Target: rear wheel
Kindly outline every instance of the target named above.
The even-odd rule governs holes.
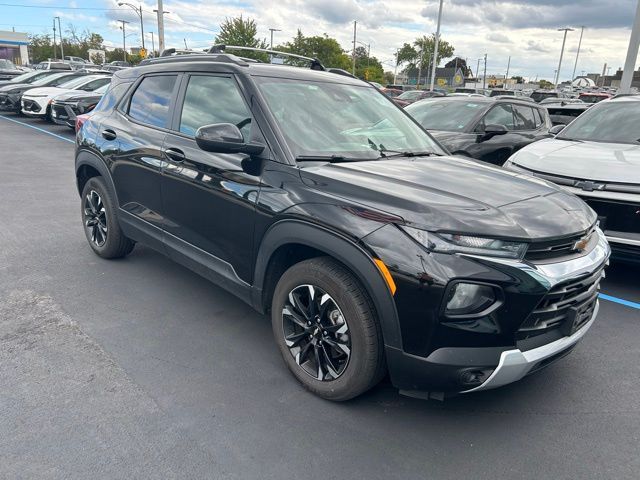
[[[290,370],[307,389],[324,398],[338,401],[347,400],[359,395],[377,384],[384,374],[384,362],[382,337],[374,308],[365,290],[356,278],[338,262],[326,257],[321,257],[301,262],[293,266],[282,275],[275,289],[272,305],[272,326],[274,335],[285,362]]]
[[[90,246],[97,255],[107,259],[124,257],[132,251],[135,243],[123,235],[115,215],[115,203],[112,196],[101,177],[91,177],[83,188],[81,210],[85,234]]]

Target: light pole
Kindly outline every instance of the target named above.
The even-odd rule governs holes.
[[[581,31],[576,56],[574,67],[572,75],[572,82],[575,78],[575,75],[579,56],[584,29],[586,27],[582,26],[581,27]]]
[[[438,61],[438,56],[439,40],[441,20],[442,14],[443,4],[443,0],[440,0],[439,6],[439,10],[437,22],[437,27],[435,41],[434,50],[432,71],[432,75],[430,87],[430,91],[434,90],[435,77],[436,73],[436,69]]]
[[[639,0],[633,25],[623,72],[619,89],[619,93],[630,93],[631,85],[633,78],[635,62],[636,61],[640,44],[640,0]]]
[[[142,6],[136,7],[135,5],[128,3],[124,2],[120,2],[117,6],[127,6],[134,10],[135,12],[138,16],[140,20],[141,35],[142,43],[142,48],[145,49],[144,38],[144,32]]]
[[[356,56],[355,52],[356,48],[356,44],[357,40],[356,39],[356,35],[357,21],[354,21],[354,26],[353,43],[352,64],[352,73],[355,77],[356,60]]]
[[[486,87],[486,80],[487,62],[487,55],[485,52],[484,59],[484,65],[483,84],[483,89],[487,88]]]
[[[282,31],[281,29],[269,28],[270,34],[270,49],[273,49],[273,36],[274,32],[278,32]]]
[[[56,41],[56,21],[54,16],[53,21],[53,32],[54,36],[53,41],[53,48],[54,60],[57,60]]]
[[[65,60],[64,59],[63,38],[62,33],[61,25],[59,16],[56,16],[58,17],[54,17],[58,20],[59,34],[60,44],[61,56],[61,60]]]
[[[154,32],[152,31],[149,33],[151,34],[152,44],[152,53],[155,58],[155,49]]]
[[[394,77],[394,85],[398,84],[397,83],[397,73],[399,54],[399,48],[396,48],[395,64]]]
[[[122,28],[123,34],[123,59],[126,63],[127,60],[126,51],[126,31],[125,33],[126,28],[126,24],[130,23],[130,22],[123,20],[117,20],[117,21],[122,23],[121,30]]]
[[[574,31],[575,30],[570,28],[566,27],[565,28],[561,28],[557,30],[560,31],[564,31],[563,41],[562,44],[559,62],[557,71],[556,72],[555,85],[555,89],[559,88],[558,87],[560,73],[563,56],[566,40],[567,33],[570,31]]]

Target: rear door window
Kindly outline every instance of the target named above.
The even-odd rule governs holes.
[[[169,121],[169,111],[172,97],[177,78],[177,75],[157,75],[144,78],[139,85],[131,97],[127,114],[132,118],[142,123],[164,128],[168,127]]]

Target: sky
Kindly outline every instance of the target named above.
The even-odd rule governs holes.
[[[487,74],[505,74],[511,56],[509,75],[518,75],[532,79],[552,79],[558,66],[563,34],[557,28],[570,27],[576,29],[568,33],[560,80],[567,80],[572,75],[580,33],[580,25],[585,27],[576,74],[602,72],[604,63],[608,64],[612,73],[624,64],[631,28],[638,0],[444,0],[441,31],[441,37],[454,45],[456,55],[467,59],[469,66],[475,71],[478,59],[487,54]],[[165,16],[165,41],[167,47],[203,48],[212,44],[221,22],[226,18],[241,15],[254,19],[258,25],[259,36],[269,41],[271,28],[281,30],[274,33],[274,45],[291,39],[300,28],[305,35],[319,35],[326,33],[338,39],[345,50],[352,49],[353,21],[357,21],[357,41],[371,45],[371,53],[383,62],[386,70],[394,71],[394,50],[422,35],[428,35],[436,31],[438,0],[164,0],[164,10],[171,12]],[[79,30],[88,29],[104,36],[106,45],[122,47],[122,32],[119,28],[119,19],[131,22],[127,27],[127,46],[140,45],[139,19],[129,7],[117,7],[118,0],[0,0],[0,30],[12,30],[34,33],[52,33],[52,17],[60,16],[64,32],[71,23]],[[155,0],[141,2],[130,0],[133,5],[143,5],[146,40],[151,45],[151,31],[158,32],[154,10],[158,6]]]

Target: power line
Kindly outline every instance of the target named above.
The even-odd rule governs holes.
[[[121,9],[110,8],[88,7],[72,7],[52,6],[36,5],[14,4],[4,3],[0,3],[0,6],[16,7],[23,8],[34,8],[45,9],[68,10],[84,10],[107,11],[117,11]]]

